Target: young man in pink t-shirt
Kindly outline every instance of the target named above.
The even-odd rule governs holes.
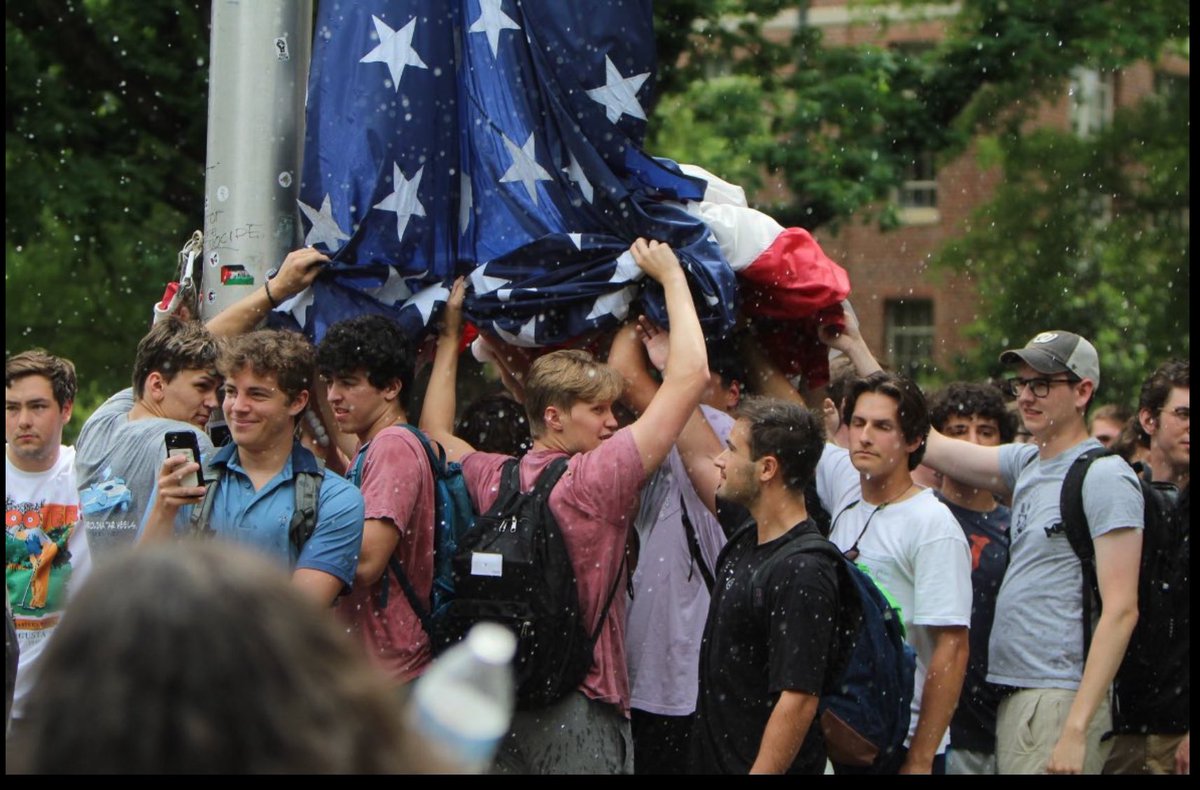
[[[358,439],[348,475],[361,491],[366,505],[363,538],[353,589],[338,601],[337,610],[359,635],[369,656],[398,683],[407,683],[421,674],[430,661],[430,641],[421,619],[428,609],[433,578],[433,544],[434,488],[429,460],[419,438],[402,424],[408,423],[404,401],[413,379],[413,355],[407,338],[395,323],[377,314],[341,321],[328,330],[317,351],[317,365],[326,386],[327,399],[339,430]],[[423,608],[418,615],[396,573],[403,573]]]
[[[640,269],[663,286],[671,329],[668,364],[661,387],[638,421],[619,431],[611,406],[624,387],[620,375],[581,350],[557,351],[537,359],[524,379],[524,397],[534,448],[521,460],[520,481],[523,490],[531,488],[542,470],[558,457],[571,456],[567,471],[551,491],[548,504],[559,524],[575,572],[585,627],[595,633],[611,589],[622,580],[624,550],[643,482],[663,462],[705,390],[709,378],[704,341],[685,277],[674,252],[665,244],[638,239],[629,252]],[[592,667],[577,691],[545,709],[518,712],[497,760],[497,771],[520,773],[627,773],[633,771],[629,723],[629,680],[624,655],[625,598],[615,595],[596,642]],[[451,460],[460,460],[477,511],[485,512],[495,501],[506,456],[478,452],[453,435],[453,388],[463,293],[461,282],[453,290],[421,421],[422,428],[445,447]]]

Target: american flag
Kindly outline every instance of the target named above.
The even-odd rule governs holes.
[[[390,314],[416,339],[443,305],[452,278],[467,274],[473,287],[465,308],[468,321],[516,345],[558,345],[619,324],[639,298],[646,313],[665,324],[663,296],[653,283],[645,283],[627,248],[639,236],[667,241],[677,250],[707,333],[717,337],[732,328],[737,301],[735,276],[710,228],[685,205],[703,198],[707,183],[641,151],[654,82],[654,42],[650,0],[362,0],[324,1],[318,12],[308,92],[306,141],[300,204],[306,243],[330,253],[334,262],[312,288],[279,308],[316,341],[333,322],[366,312]]]

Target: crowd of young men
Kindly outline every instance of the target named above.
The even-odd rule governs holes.
[[[749,352],[747,370],[708,352],[682,268],[669,246],[639,239],[630,250],[635,263],[664,290],[671,332],[643,321],[618,332],[605,364],[578,349],[543,354],[524,370],[519,355],[491,347],[524,402],[532,444],[518,466],[522,490],[561,457],[570,460],[547,500],[569,554],[585,628],[597,634],[591,666],[576,691],[547,706],[517,712],[495,770],[532,773],[823,772],[828,764],[817,710],[848,658],[846,604],[834,561],[818,553],[785,551],[794,541],[829,540],[892,595],[917,661],[908,737],[875,773],[1101,772],[1187,769],[1189,757],[1188,485],[1190,441],[1188,364],[1169,362],[1146,381],[1137,416],[1149,447],[1143,474],[1165,493],[1152,526],[1137,471],[1116,455],[1096,459],[1083,482],[1082,505],[1094,549],[1098,599],[1093,607],[1059,507],[1063,483],[1074,460],[1095,446],[1086,417],[1101,380],[1099,358],[1088,340],[1066,331],[1045,332],[1001,357],[1016,373],[1009,386],[1032,444],[1012,445],[1013,427],[998,391],[989,385],[953,384],[928,404],[915,383],[879,369],[853,325],[821,336],[854,364],[842,396],[818,418],[778,372]],[[137,347],[132,389],[114,395],[87,420],[75,449],[60,446],[76,390],[71,364],[37,351],[6,361],[8,586],[22,652],[15,718],[74,575],[126,547],[197,532],[244,544],[290,568],[294,584],[343,620],[366,653],[399,686],[418,678],[434,657],[421,607],[434,585],[435,495],[427,438],[460,464],[477,514],[494,505],[508,456],[477,451],[454,433],[454,389],[465,285],[454,286],[417,432],[406,405],[416,364],[410,342],[387,318],[366,315],[332,326],[316,349],[296,333],[250,330],[272,304],[307,287],[325,257],[307,249],[289,256],[267,293],[255,292],[207,326],[173,317],[157,324]],[[342,444],[313,452],[296,437],[306,410],[322,412]],[[181,430],[195,436],[202,459],[167,456],[164,436]],[[219,401],[232,442],[214,448],[204,429]],[[612,410],[619,398],[635,416],[622,426]],[[936,493],[915,481],[940,474]],[[779,397],[742,399],[744,387]]]

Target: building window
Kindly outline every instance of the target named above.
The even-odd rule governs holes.
[[[917,153],[907,166],[904,180],[896,193],[899,220],[905,224],[930,224],[940,221],[940,214],[938,210],[936,173],[933,153],[929,151]]]
[[[932,363],[934,328],[933,302],[929,299],[910,299],[887,300],[885,308],[885,341],[886,353],[896,371],[915,378],[922,372],[928,371]]]
[[[1072,70],[1069,93],[1071,100],[1070,108],[1072,129],[1079,137],[1088,137],[1107,127],[1113,118],[1115,86],[1113,73],[1108,73],[1093,69],[1078,67]]]

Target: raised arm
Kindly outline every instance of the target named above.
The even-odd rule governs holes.
[[[700,500],[713,515],[717,515],[716,500],[716,490],[720,482],[720,473],[714,461],[726,449],[701,409],[697,407],[686,424],[676,444],[689,479]],[[661,373],[665,368],[669,346],[669,333],[645,316],[640,316],[636,332],[645,347],[649,360]]]
[[[668,361],[662,385],[631,429],[647,475],[655,470],[663,461],[699,403],[709,379],[706,350],[702,332],[685,275],[675,254],[668,245],[639,238],[630,248],[636,264],[663,287],[671,328]]]
[[[926,450],[922,463],[940,473],[950,476],[955,480],[972,487],[984,489],[1002,496],[1011,496],[1011,492],[1003,481],[1000,465],[1000,448],[985,446],[947,437],[931,427],[927,441]]]
[[[462,325],[462,310],[466,286],[464,279],[460,278],[454,283],[443,314],[443,326],[438,338],[435,357],[421,412],[419,427],[432,439],[442,445],[446,452],[448,460],[457,461],[475,449],[470,444],[454,435],[454,422],[456,410],[456,389],[459,349]]]
[[[490,336],[480,334],[472,348],[478,350],[477,359],[492,363],[499,374],[503,386],[518,403],[524,404],[524,381],[533,360],[529,352],[525,349],[504,343]]]
[[[209,320],[206,325],[211,333],[218,336],[231,337],[251,331],[272,309],[310,286],[323,266],[331,259],[310,246],[292,252],[287,255],[276,276]]]
[[[842,304],[844,317],[843,325],[839,326],[832,324],[822,324],[818,330],[818,338],[828,346],[841,352],[847,356],[859,376],[865,376],[882,369],[861,335],[859,323],[856,315],[848,300],[843,300]]]
[[[746,333],[738,340],[738,349],[746,365],[746,370],[755,390],[760,395],[796,403],[803,406],[808,406],[805,400],[782,372],[768,357],[757,342],[753,333]]]

